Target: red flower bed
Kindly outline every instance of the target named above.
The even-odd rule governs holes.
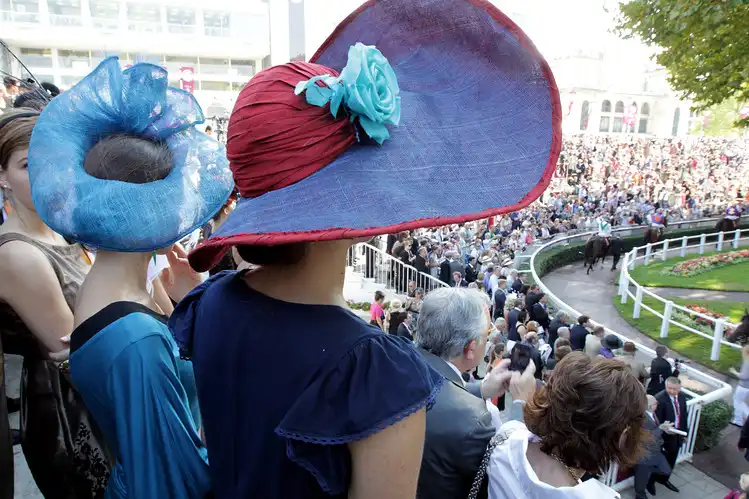
[[[677,275],[687,277],[695,275],[729,265],[749,261],[749,249],[740,250],[692,259],[681,262],[674,266],[666,270],[666,274]]]

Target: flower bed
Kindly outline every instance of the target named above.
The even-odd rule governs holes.
[[[674,275],[684,277],[689,277],[730,265],[749,261],[749,249],[745,249],[701,257],[683,261],[671,267],[666,267],[661,273],[664,275]]]
[[[692,314],[686,314],[677,309],[673,315],[676,320],[681,323],[692,328],[707,334],[713,334],[714,330],[714,321]],[[704,315],[714,318],[715,320],[722,319],[727,322],[724,329],[724,336],[729,334],[734,330],[730,325],[730,318],[699,305],[695,304],[687,304],[685,308]]]

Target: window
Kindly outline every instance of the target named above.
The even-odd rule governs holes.
[[[113,0],[91,0],[89,4],[92,18],[113,19],[118,19],[119,15],[119,5],[117,1]]]
[[[61,68],[68,68],[79,69],[86,72],[90,71],[89,51],[84,51],[58,50],[58,60]]]
[[[161,14],[159,5],[135,3],[129,2],[126,5],[128,24],[128,30],[136,32],[161,32]]]
[[[195,33],[196,18],[196,14],[194,9],[169,6],[166,10],[168,30],[172,33]]]
[[[246,84],[247,83],[243,83],[233,82],[231,86],[232,91],[238,92],[242,90]]]
[[[611,112],[611,103],[609,100],[605,100],[602,102],[601,111],[603,113],[607,113]]]
[[[48,0],[49,11],[50,15],[50,22],[52,25],[73,26],[80,26],[82,23],[82,17],[80,0]]]
[[[607,132],[609,131],[610,123],[610,117],[606,116],[601,116],[600,120],[599,131],[600,132]]]
[[[108,57],[115,56],[119,57],[121,64],[125,61],[128,61],[129,59],[126,54],[121,54],[118,52],[96,51],[91,51],[91,61],[92,67],[96,66]]]
[[[590,106],[589,101],[585,100],[582,105],[580,121],[580,130],[583,131],[587,130],[589,117],[590,117]]]
[[[51,49],[43,49],[21,48],[20,51],[20,58],[25,65],[30,67],[45,68],[52,68],[52,60]]]
[[[198,61],[197,57],[191,56],[182,56],[178,55],[174,56],[169,56],[169,55],[165,57],[166,63],[166,68],[170,74],[178,75],[181,68],[184,67],[192,67],[196,72],[197,70]]]
[[[639,119],[638,133],[643,133],[643,134],[647,133],[647,131],[648,119],[643,117]]]
[[[617,113],[624,113],[624,105],[622,101],[617,101],[614,112]]]
[[[677,107],[674,112],[673,116],[672,131],[672,136],[677,136],[678,134],[679,125],[680,117],[680,108]]]
[[[214,11],[206,10],[204,13],[204,18],[205,36],[213,36],[228,37],[230,34],[230,20],[229,13],[221,11]]]
[[[230,91],[231,87],[230,83],[226,82],[214,81],[201,81],[201,90],[206,91],[206,90],[211,91]]]
[[[616,116],[618,117],[614,117],[613,124],[613,130],[611,130],[615,133],[621,133],[623,130],[623,119],[624,118]]]
[[[131,54],[133,58],[134,64],[141,63],[148,63],[153,64],[159,66],[163,66],[164,62],[163,61],[162,55],[158,54],[137,53],[135,54]]]
[[[231,64],[232,74],[236,76],[245,77],[252,77],[255,72],[255,66],[254,61],[250,60],[246,60],[232,59]]]
[[[204,73],[222,75],[228,75],[230,65],[228,59],[219,59],[205,58],[201,57],[199,60],[200,73]]]
[[[23,23],[37,23],[40,21],[39,14],[39,0],[3,0],[0,4],[0,8],[3,12],[3,20],[9,17],[9,21]]]
[[[648,116],[650,111],[648,103],[643,103],[641,109],[641,115],[646,116]]]

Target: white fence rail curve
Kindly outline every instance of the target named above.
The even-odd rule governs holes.
[[[704,395],[686,389],[682,389],[690,398],[687,403],[688,409],[688,434],[679,452],[677,462],[690,461],[693,455],[695,443],[702,407],[708,403],[728,397],[732,392],[731,386],[723,381],[701,372],[683,363],[680,369],[688,374],[690,378],[698,380],[713,389]],[[585,241],[594,232],[585,233],[556,238],[537,248],[530,256],[530,273],[542,292],[546,294],[550,302],[557,308],[567,313],[572,319],[586,314],[575,309],[553,293],[544,283],[536,270],[536,260],[540,254],[556,247],[572,243]],[[601,476],[601,481],[607,485],[617,490],[622,490],[632,486],[633,477],[617,483],[618,467],[615,463]],[[640,352],[650,358],[655,358],[655,351],[648,347],[601,324],[604,328],[607,334],[613,334],[625,341],[632,341]],[[670,228],[676,226],[686,228],[714,227],[718,219],[704,219],[700,220],[670,224]],[[645,226],[622,228],[613,232],[625,236],[634,235],[644,233]],[[581,265],[580,272],[584,271]],[[627,265],[622,264],[623,269]],[[640,295],[645,291],[639,291]]]
[[[668,300],[645,288],[631,277],[630,273],[640,262],[647,267],[654,259],[667,260],[669,255],[685,257],[691,251],[697,250],[695,259],[712,248],[718,251],[724,250],[728,240],[732,250],[737,250],[740,246],[749,244],[749,229],[736,229],[735,231],[704,234],[670,239],[637,247],[624,254],[621,265],[618,294],[621,298],[621,303],[625,305],[630,297],[634,300],[633,318],[639,318],[643,308],[662,320],[660,332],[660,338],[667,338],[670,326],[674,326],[712,341],[711,360],[716,361],[720,358],[721,345],[740,350],[740,345],[726,341],[723,335],[738,325],[726,320],[717,318],[692,310]],[[676,311],[677,315],[697,317],[712,324],[711,332],[702,331],[673,318]],[[657,310],[643,303],[645,294],[662,304],[662,310]],[[715,242],[707,243],[707,238],[716,238]],[[634,292],[629,289],[634,286]]]

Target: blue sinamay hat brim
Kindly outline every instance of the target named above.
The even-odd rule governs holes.
[[[523,208],[540,196],[552,178],[561,148],[561,110],[558,90],[549,67],[527,36],[493,5],[483,0],[371,0],[345,19],[310,61],[338,70],[346,65],[349,47],[358,42],[375,46],[387,57],[398,78],[402,99],[400,127],[390,127],[391,138],[381,145],[356,144],[326,167],[293,185],[250,199],[241,199],[233,213],[212,238],[189,256],[195,269],[209,268],[230,245],[247,244],[267,245],[364,237],[412,229],[474,220]]]
[[[33,131],[29,150],[28,165],[33,200],[37,213],[49,227],[66,237],[98,249],[131,252],[145,252],[167,247],[202,225],[220,210],[234,187],[224,150],[217,142],[194,128],[194,124],[203,122],[203,113],[192,94],[167,86],[168,78],[166,69],[149,64],[138,64],[122,72],[117,58],[108,58],[75,86],[52,100],[41,114]],[[172,154],[175,167],[164,180],[141,184],[99,179],[86,174],[83,164],[87,153],[101,138],[122,133],[166,142]]]

